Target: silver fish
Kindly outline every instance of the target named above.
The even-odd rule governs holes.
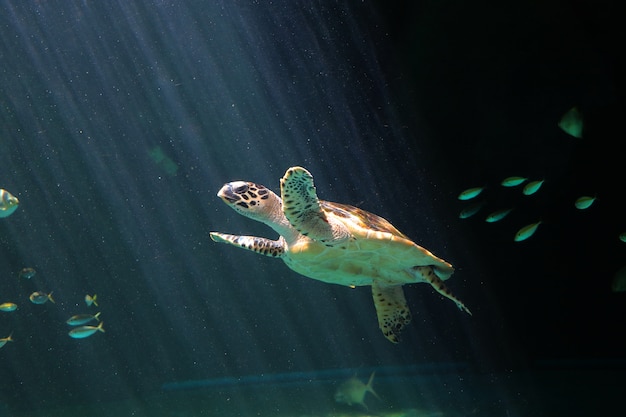
[[[75,326],[84,325],[94,320],[100,321],[99,317],[101,313],[99,311],[98,313],[94,315],[88,314],[81,314],[75,315],[69,318],[66,322],[68,325]]]
[[[30,267],[26,267],[19,271],[19,277],[25,279],[29,279],[33,278],[36,274],[36,270],[34,268]]]
[[[43,304],[47,302],[48,300],[52,302],[52,303],[56,303],[52,297],[52,291],[48,294],[45,293],[40,291],[37,291],[32,293],[29,297],[30,301],[34,304]]]
[[[13,339],[12,338],[12,334],[9,335],[9,336],[2,338],[0,338],[0,348],[1,348],[8,342],[12,342],[15,340]]]
[[[97,294],[95,294],[92,296],[88,294],[84,296],[84,298],[86,305],[90,307],[92,305],[98,306],[97,298]]]
[[[365,396],[368,391],[380,400],[380,398],[374,390],[372,386],[375,372],[372,372],[367,384],[365,384],[355,376],[345,381],[338,387],[334,396],[335,402],[342,403],[349,405],[357,404],[360,405],[366,409],[368,408],[364,401]]]
[[[73,338],[78,339],[86,338],[90,336],[99,331],[104,333],[105,331],[103,328],[103,322],[100,322],[98,326],[83,326],[77,327],[68,332],[68,335]]]
[[[3,189],[0,189],[0,218],[7,217],[17,210],[19,204],[19,200],[9,192]]]

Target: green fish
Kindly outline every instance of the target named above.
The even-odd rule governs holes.
[[[458,199],[461,200],[468,200],[473,198],[477,196],[483,191],[484,187],[474,187],[465,190],[459,194]]]
[[[583,117],[581,113],[577,107],[573,107],[563,115],[558,124],[559,128],[560,128],[566,133],[572,136],[580,139],[583,135]]]
[[[584,196],[583,196],[579,198],[574,203],[576,208],[581,210],[589,208],[594,202],[596,199],[596,197]]]
[[[513,240],[517,242],[525,240],[532,236],[536,231],[538,227],[541,223],[541,221],[538,221],[538,222],[530,224],[521,228],[516,234]]]
[[[459,217],[459,218],[464,219],[468,218],[474,215],[485,205],[485,201],[481,201],[473,204],[467,207],[460,212]]]
[[[613,292],[625,292],[626,290],[626,267],[623,267],[620,269],[615,273],[611,284],[611,288]]]
[[[527,180],[527,178],[526,177],[512,176],[513,177],[508,177],[504,179],[501,183],[502,186],[507,187],[513,187],[521,184]]]
[[[355,376],[344,382],[337,388],[334,398],[336,402],[346,404],[350,406],[354,404],[360,405],[367,410],[368,408],[364,401],[365,396],[368,391],[380,400],[380,398],[374,390],[372,385],[375,372],[372,372],[367,385],[362,382]]]
[[[540,188],[544,182],[544,180],[537,180],[529,183],[524,187],[522,191],[524,195],[531,195],[537,192]]]
[[[166,155],[162,148],[159,146],[154,146],[148,153],[151,159],[158,165],[170,176],[175,176],[178,170],[178,166],[170,157]]]
[[[512,210],[512,208],[510,209],[504,209],[495,211],[488,215],[485,219],[485,221],[489,223],[496,222],[502,219],[508,215]]]

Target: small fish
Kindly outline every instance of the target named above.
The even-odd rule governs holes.
[[[36,271],[34,268],[30,267],[26,267],[22,269],[21,269],[18,275],[19,275],[19,278],[27,279],[31,279],[32,278],[36,275]]]
[[[103,322],[99,322],[98,326],[83,326],[77,327],[68,332],[68,335],[72,338],[77,339],[81,339],[86,338],[90,336],[99,331],[104,333],[105,331],[103,328]]]
[[[92,304],[96,306],[96,307],[98,306],[97,299],[97,295],[95,294],[92,296],[88,294],[84,298],[86,305],[90,307]]]
[[[0,189],[0,218],[7,217],[14,213],[17,209],[19,204],[19,200],[9,192],[3,189]]]
[[[583,135],[583,118],[582,114],[577,107],[573,107],[564,114],[560,120],[558,124],[559,128],[568,134],[572,136],[580,139]]]
[[[611,285],[611,290],[614,292],[625,292],[626,290],[626,267],[623,267],[617,271],[614,276]]]
[[[504,209],[495,211],[488,215],[485,219],[486,222],[491,223],[496,222],[502,219],[508,215],[513,209],[511,208],[509,209]]]
[[[523,227],[517,232],[513,240],[517,242],[525,240],[532,236],[536,231],[538,227],[541,223],[541,221],[535,223],[533,223]]]
[[[17,309],[17,305],[11,302],[7,302],[0,304],[0,311],[9,312],[15,311]]]
[[[12,342],[15,340],[13,339],[12,338],[12,334],[9,335],[9,336],[2,338],[0,338],[0,348],[1,348],[8,342]]]
[[[583,196],[579,198],[574,203],[576,208],[581,210],[589,208],[594,202],[596,199],[596,197],[584,196]]]
[[[458,199],[461,200],[468,200],[474,198],[480,194],[484,189],[484,187],[474,187],[465,190],[459,194]]]
[[[32,293],[29,297],[30,301],[34,304],[45,304],[48,300],[52,302],[52,303],[56,303],[52,297],[52,291],[48,294],[47,294],[43,292],[37,291]]]
[[[156,146],[149,151],[148,154],[153,161],[162,168],[167,174],[171,176],[175,176],[179,168],[177,164],[170,157],[166,155],[162,148],[160,146]]]
[[[380,400],[380,398],[374,390],[372,385],[375,372],[372,372],[367,385],[362,382],[355,376],[344,382],[338,387],[334,396],[335,402],[342,403],[349,405],[358,404],[362,406],[366,409],[368,408],[364,401],[365,396],[368,391]]]
[[[502,186],[507,187],[513,187],[521,184],[527,180],[527,178],[526,177],[512,176],[513,177],[508,177],[504,179],[501,183]]]
[[[624,232],[619,235],[620,242],[621,241],[626,243],[626,232]]]
[[[544,182],[544,180],[537,180],[529,183],[524,187],[522,191],[524,195],[531,195],[537,192],[540,188]]]
[[[464,209],[460,212],[459,217],[461,219],[465,219],[470,217],[474,215],[485,205],[485,201],[483,201],[472,204]]]
[[[99,311],[98,313],[94,315],[88,314],[81,314],[75,315],[69,318],[66,322],[69,325],[73,326],[84,325],[94,320],[100,321],[99,317],[101,313]]]

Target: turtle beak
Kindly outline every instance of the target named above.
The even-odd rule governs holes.
[[[235,203],[241,200],[241,195],[247,192],[249,188],[248,183],[241,181],[236,181],[225,184],[220,190],[217,195],[224,201],[231,204]]]
[[[229,184],[225,184],[220,190],[217,195],[220,198],[225,202],[231,204],[236,202],[240,199],[237,195],[233,193],[232,188]]]

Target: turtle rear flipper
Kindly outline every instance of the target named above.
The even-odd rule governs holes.
[[[393,343],[400,343],[400,334],[402,330],[411,320],[411,314],[406,302],[403,291],[402,286],[383,286],[376,282],[372,282],[372,292],[378,320],[380,328],[386,338]]]
[[[317,240],[329,246],[333,246],[343,242],[351,236],[344,224],[328,217],[322,208],[316,193],[312,175],[305,169],[301,167],[293,167],[288,169],[280,182],[284,214],[290,223],[299,233],[312,239]]]
[[[469,309],[465,306],[463,302],[454,295],[451,292],[444,283],[437,275],[436,271],[430,266],[417,266],[413,268],[414,273],[422,280],[429,283],[436,291],[445,297],[453,301],[457,306],[460,310],[472,315]]]

